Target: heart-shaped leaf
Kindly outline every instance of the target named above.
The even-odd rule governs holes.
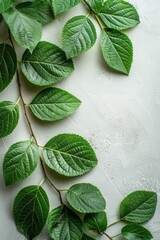
[[[81,101],[71,94],[65,91],[58,88],[49,88],[42,90],[34,99],[29,105],[34,115],[38,118],[42,120],[49,121],[54,121],[62,119],[70,115],[76,111],[76,110],[80,105]]]
[[[140,224],[149,221],[153,216],[155,212],[157,203],[157,195],[155,192],[143,191],[137,191],[130,194],[121,202],[120,209],[120,216],[121,220],[125,220],[126,221]]]
[[[7,152],[4,158],[3,167],[3,174],[6,185],[14,184],[19,182],[26,178],[27,177],[34,171],[37,166],[39,159],[39,150],[36,144],[30,140],[26,141],[24,141],[18,142],[12,145]]]
[[[0,0],[0,13],[2,13],[6,11],[8,9],[14,4],[15,0]]]
[[[0,44],[0,92],[2,92],[10,83],[13,78],[14,75],[16,71],[17,65],[17,59],[16,54],[14,50],[10,45],[6,44]]]
[[[65,52],[55,45],[51,43],[47,42],[40,42],[36,47],[33,52],[32,55],[27,49],[25,52],[23,56],[21,65],[22,71],[28,80],[35,85],[44,86],[50,85],[66,78],[71,74],[74,69],[74,66],[72,60],[67,60],[66,57]]]
[[[71,8],[75,6],[82,1],[80,0],[64,0],[66,1],[62,0],[51,0],[51,4],[53,9],[54,14],[57,15],[59,14],[67,11]]]
[[[89,18],[85,16],[76,16],[69,20],[64,27],[63,32],[62,39],[62,43],[63,49],[66,53],[68,59],[69,59],[82,53],[90,49],[94,44],[96,40],[96,30],[93,24]]]
[[[42,187],[34,185],[33,186],[29,186],[21,190],[17,195],[15,199],[13,209],[13,213],[15,221],[17,228],[28,240],[32,239],[38,235],[41,231],[45,224],[48,216],[49,210],[49,201],[47,196],[45,192]]]
[[[87,183],[79,183],[81,184],[76,184],[74,185],[68,190],[67,195],[67,200],[71,207],[81,213],[97,213],[102,211],[105,209],[106,205],[105,199],[103,197],[101,193],[97,187],[91,184]]]
[[[89,171],[94,167],[97,165],[97,159],[95,154],[92,148],[88,142],[83,138],[80,136],[73,134],[61,134],[57,136],[49,140],[49,141],[44,147],[43,153],[45,162],[50,168],[63,175],[72,177],[81,175]]]
[[[145,228],[139,225],[134,224],[130,224],[128,225],[124,227],[123,227],[121,232],[123,237],[127,240],[149,240],[153,239],[153,237],[151,233]]]
[[[0,102],[0,138],[2,138],[12,133],[16,126],[17,126],[19,118],[19,109],[18,104],[10,101],[2,101],[4,102]]]

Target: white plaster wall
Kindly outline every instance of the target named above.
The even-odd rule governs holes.
[[[107,202],[107,210],[109,222],[118,219],[118,210],[119,204],[125,195],[132,191],[139,189],[146,189],[156,191],[160,196],[160,26],[160,1],[156,0],[130,0],[136,7],[140,15],[141,20],[141,24],[132,30],[127,32],[133,42],[134,48],[134,59],[131,71],[129,77],[118,74],[113,72],[106,67],[102,58],[99,45],[100,30],[96,22],[98,38],[94,47],[88,52],[74,59],[75,67],[74,73],[67,79],[56,85],[71,92],[82,100],[82,104],[78,111],[73,115],[66,119],[55,123],[43,123],[37,120],[30,114],[31,119],[35,133],[41,145],[45,144],[51,137],[61,133],[76,133],[81,135],[88,139],[94,148],[99,160],[98,166],[92,171],[84,176],[72,179],[66,178],[64,179],[54,173],[50,175],[52,179],[59,188],[69,188],[73,183],[82,182],[89,182],[98,186],[101,190]],[[7,240],[11,239],[16,240],[24,240],[25,238],[18,233],[15,227],[12,217],[12,211],[13,200],[18,191],[22,188],[31,184],[38,184],[42,177],[40,166],[27,180],[18,185],[5,188],[2,176],[2,166],[3,157],[9,146],[17,141],[28,139],[29,135],[28,128],[21,112],[21,118],[17,127],[13,134],[1,140],[0,145],[0,229],[0,239]],[[87,13],[85,6],[77,6],[68,13],[60,16],[56,20],[44,27],[43,34],[43,40],[49,41],[57,44],[61,47],[61,33],[64,23],[73,16]],[[155,216],[146,226],[152,231],[155,240],[160,240],[160,206],[158,206]],[[6,90],[0,94],[0,101],[7,100],[17,101],[18,96],[17,85],[15,79]],[[40,89],[31,85],[23,78],[23,90],[26,102],[30,101]],[[44,187],[50,196],[50,203],[53,208],[59,205],[57,194],[44,184]],[[109,232],[114,235],[120,232],[120,225],[112,228]],[[6,38],[4,25],[1,25],[1,43]],[[43,233],[35,239],[42,240],[47,240],[47,236],[44,228]],[[18,49],[20,58],[22,50]],[[101,240],[107,239],[104,235]]]

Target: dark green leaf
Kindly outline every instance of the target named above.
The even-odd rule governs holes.
[[[89,4],[93,11],[97,13],[101,12],[104,7],[104,0],[87,0],[85,1]]]
[[[23,180],[27,177],[34,171],[37,166],[39,159],[39,150],[36,144],[30,140],[26,141],[24,141],[18,142],[12,145],[7,152],[4,158],[3,167],[3,174],[6,185],[14,184],[19,182]]]
[[[155,192],[143,191],[137,191],[130,194],[121,202],[120,209],[120,217],[121,219],[126,221],[140,224],[148,221],[152,218],[155,212],[157,203],[157,195]]]
[[[128,75],[129,74],[132,62],[133,53],[133,49],[132,44],[130,40],[125,34],[118,31],[116,30],[106,29],[102,31],[101,40],[101,47],[104,59],[109,66],[109,67],[113,68],[113,69]]]
[[[122,235],[125,239],[130,240],[149,240],[153,239],[153,237],[151,233],[145,228],[139,225],[134,224],[130,224],[122,228]]]
[[[54,239],[59,240],[81,240],[82,236],[82,232],[81,227],[82,229],[82,225],[81,221],[78,216],[66,207],[62,205],[62,206],[59,207],[51,211],[48,218],[48,228],[50,236]]]
[[[82,1],[80,0],[64,0],[66,1],[62,0],[51,0],[51,4],[53,9],[54,14],[57,15],[59,14],[67,11],[71,8],[75,6]]]
[[[62,40],[63,49],[66,53],[68,59],[78,55],[90,49],[94,44],[96,40],[96,30],[93,24],[89,18],[85,16],[76,16],[69,20],[64,27],[63,31]]]
[[[52,84],[62,80],[66,78],[71,74],[74,69],[74,66],[72,60],[67,60],[66,57],[65,52],[55,45],[51,43],[47,42],[40,42],[36,47],[34,50],[32,54],[27,50],[23,55],[21,67],[24,74],[30,82],[36,85],[43,86],[51,85]]]
[[[67,200],[71,206],[72,207],[79,212],[84,213],[96,213],[100,212],[104,210],[106,206],[106,202],[98,188],[91,184],[87,183],[79,183],[81,184],[76,184],[69,189],[67,193]]]
[[[13,213],[16,225],[18,230],[29,240],[33,239],[35,237],[40,233],[46,222],[48,216],[49,210],[49,203],[48,198],[45,192],[42,188],[42,187],[34,185],[35,186],[29,186],[21,190],[16,197],[14,203],[13,209]]]
[[[49,121],[54,121],[62,119],[70,115],[75,112],[75,111],[80,105],[80,100],[75,97],[71,94],[65,91],[58,88],[48,88],[43,90],[34,98],[34,99],[29,105],[34,115],[38,118],[42,120]]]
[[[2,13],[6,11],[8,9],[14,4],[15,0],[0,0],[0,13]]]
[[[90,237],[85,234],[83,234],[82,239],[83,240],[95,240],[95,239]]]
[[[83,138],[80,136],[73,134],[61,134],[57,136],[52,138],[44,147],[43,153],[45,162],[50,168],[63,175],[72,177],[81,175],[89,171],[94,167],[97,165],[97,159],[95,154],[92,148],[88,142]]]
[[[4,102],[0,102],[0,138],[2,138],[12,133],[16,126],[17,126],[19,118],[19,108],[17,104],[9,101],[2,101]]]
[[[100,16],[103,21],[107,26],[107,27],[118,30],[124,30],[126,29],[135,27],[139,22],[139,17],[137,12],[135,8],[129,3],[122,0],[107,0],[104,4],[103,8],[101,10],[98,15]]]
[[[14,75],[16,71],[17,65],[17,61],[16,54],[14,50],[10,45],[6,44],[0,44],[0,92],[2,92],[10,83],[13,78]]]

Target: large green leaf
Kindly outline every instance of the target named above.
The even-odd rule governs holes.
[[[134,27],[139,23],[139,17],[137,12],[135,8],[129,3],[122,0],[107,0],[104,4],[103,8],[101,10],[98,15],[100,16],[103,21],[107,26],[107,27],[118,30],[122,30]]]
[[[66,1],[62,0],[51,0],[51,4],[53,9],[54,14],[57,15],[59,14],[67,11],[71,8],[75,6],[82,1],[80,0],[64,0]]]
[[[67,200],[71,206],[72,207],[76,210],[81,213],[97,213],[102,211],[105,209],[106,205],[105,199],[103,197],[101,193],[97,187],[91,184],[87,183],[79,183],[81,184],[76,184],[74,185],[68,190],[67,195]]]
[[[65,52],[55,45],[51,43],[47,42],[40,42],[36,47],[33,52],[32,55],[27,49],[25,52],[22,59],[22,63],[21,65],[22,71],[28,80],[35,85],[44,86],[50,85],[66,78],[71,74],[74,69],[74,66],[72,60],[67,60],[66,57]]]
[[[0,0],[0,13],[2,13],[6,11],[8,9],[14,4],[15,0]]]
[[[104,7],[104,0],[86,0],[86,1],[94,12],[98,13],[101,12],[101,11]]]
[[[23,47],[29,49],[30,51],[34,51],[33,50],[39,41],[40,41],[42,33],[42,27],[40,23],[34,19],[29,17],[25,14],[20,11],[16,8],[10,8],[9,10],[3,13],[3,16],[6,22],[9,27],[11,32],[17,43]]]
[[[89,18],[85,16],[76,16],[69,20],[64,27],[63,32],[62,39],[62,43],[63,49],[66,53],[68,59],[80,54],[90,49],[94,44],[96,40],[96,30],[93,24]]]
[[[151,233],[145,228],[139,225],[134,224],[130,224],[128,225],[124,227],[123,227],[121,232],[123,237],[127,240],[149,240],[153,239],[153,237]]]
[[[157,195],[155,192],[143,191],[137,191],[130,194],[121,202],[120,209],[120,217],[121,219],[126,221],[140,224],[148,221],[152,218],[154,214],[156,209],[157,199]]]
[[[33,141],[29,140],[25,141],[18,142],[12,145],[7,152],[4,158],[3,167],[3,174],[6,185],[14,184],[19,182],[26,178],[27,177],[34,171],[37,166],[39,159],[39,150],[37,146]]]
[[[94,213],[86,214],[84,218],[83,225],[83,231],[88,235],[91,237],[95,238],[99,237],[100,234],[104,234],[102,233],[106,230],[107,226],[107,217],[105,212],[100,212],[98,213]]]
[[[129,74],[132,62],[133,52],[132,44],[130,40],[125,34],[120,32],[116,30],[106,29],[105,28],[102,32],[101,39],[101,47],[104,59],[109,66],[109,67],[113,68],[113,69],[128,75]]]
[[[33,239],[35,237],[40,233],[46,222],[48,216],[49,210],[49,201],[47,196],[44,190],[40,186],[32,185],[34,186],[29,186],[21,190],[16,197],[14,203],[13,209],[13,213],[16,225],[18,230],[29,240]]]
[[[10,45],[6,44],[0,44],[0,92],[2,92],[9,84],[13,78],[14,74],[15,74],[17,66],[17,61],[16,54],[14,50]]]
[[[17,104],[10,101],[2,101],[4,102],[0,102],[0,138],[2,138],[12,133],[16,126],[17,126],[19,118],[19,108]]]
[[[85,234],[83,234],[82,239],[83,240],[96,240],[94,238],[90,237]]]
[[[62,119],[70,115],[76,111],[76,110],[80,105],[81,101],[71,94],[65,91],[58,88],[49,88],[42,90],[33,100],[29,105],[34,115],[38,118],[42,120],[49,121],[54,121]]]
[[[82,225],[81,221],[78,216],[66,207],[62,205],[62,206],[52,210],[49,215],[48,220],[48,228],[50,236],[54,239],[59,240],[81,240],[82,236]]]
[[[56,136],[49,140],[49,141],[44,147],[43,153],[45,162],[50,168],[63,175],[72,177],[81,175],[89,171],[94,167],[97,165],[97,159],[95,154],[92,148],[88,142],[83,138],[80,136],[73,134],[61,134],[57,136]]]

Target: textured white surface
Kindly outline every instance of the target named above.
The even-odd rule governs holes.
[[[160,1],[156,0],[131,0],[138,10],[141,20],[141,24],[134,29],[127,32],[133,42],[134,48],[134,60],[130,75],[129,77],[114,73],[105,66],[103,62],[100,50],[99,43],[100,30],[96,22],[98,37],[96,44],[91,50],[75,59],[75,70],[71,77],[56,85],[74,94],[82,100],[82,104],[78,111],[73,115],[65,120],[50,124],[45,124],[36,120],[30,115],[34,130],[40,145],[44,144],[52,137],[60,133],[76,133],[81,135],[90,141],[96,152],[99,160],[98,166],[87,175],[73,179],[63,178],[53,173],[51,176],[56,185],[60,188],[67,188],[74,183],[81,182],[89,182],[98,186],[101,190],[107,201],[107,210],[109,222],[111,222],[118,219],[118,209],[120,201],[125,195],[134,190],[143,189],[154,190],[160,195],[160,136],[159,132],[160,126],[160,13]],[[2,176],[2,168],[0,165],[0,239],[6,240],[10,239],[17,240],[24,240],[24,237],[17,232],[13,221],[11,212],[14,197],[22,187],[32,184],[38,184],[42,177],[40,167],[25,181],[18,185],[5,188]],[[49,41],[57,44],[61,47],[61,32],[64,24],[70,17],[82,14],[86,14],[86,9],[82,6],[77,6],[68,13],[62,15],[44,28],[43,35],[43,40]],[[21,119],[14,133],[0,141],[0,147],[1,164],[2,166],[3,156],[10,145],[17,141],[29,138],[28,128],[21,112]],[[160,240],[160,207],[158,206],[155,216],[146,226],[152,231],[155,240]],[[18,94],[16,81],[14,80],[6,90],[0,94],[0,101],[7,100],[17,100]],[[29,102],[39,90],[23,79],[23,90],[26,102]],[[53,208],[59,205],[57,194],[45,185],[43,186],[50,195],[50,203]],[[120,232],[120,224],[111,229],[110,233],[114,235]],[[41,240],[47,240],[47,236],[44,229],[44,233],[36,239]],[[6,39],[4,27],[1,27],[1,36]],[[107,239],[104,235],[101,240]]]

